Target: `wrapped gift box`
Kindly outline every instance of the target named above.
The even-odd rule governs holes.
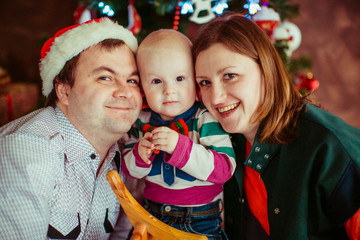
[[[0,126],[1,126],[32,111],[36,109],[38,105],[39,97],[40,99],[38,85],[33,83],[7,83],[9,84],[4,84],[0,86]]]

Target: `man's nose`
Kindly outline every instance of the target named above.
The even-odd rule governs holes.
[[[130,87],[127,82],[117,81],[116,82],[114,85],[115,87],[113,94],[114,97],[121,98],[128,98],[132,96],[132,92]]]

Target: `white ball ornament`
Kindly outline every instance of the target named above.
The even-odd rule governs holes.
[[[291,56],[294,50],[295,51],[300,46],[302,39],[301,31],[300,30],[295,24],[288,21],[284,21],[281,23],[275,28],[274,33],[274,39],[277,40],[284,40],[288,41],[289,47],[286,53],[289,56]]]

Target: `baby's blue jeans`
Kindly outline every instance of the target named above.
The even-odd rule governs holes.
[[[144,208],[151,214],[163,222],[173,227],[187,232],[206,235],[209,240],[228,240],[228,239],[225,233],[221,228],[222,219],[220,215],[220,208],[221,201],[219,200],[205,205],[193,207],[183,207],[172,205],[159,203],[144,199]]]

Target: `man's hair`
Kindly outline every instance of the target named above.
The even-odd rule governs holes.
[[[267,141],[274,143],[287,143],[293,140],[296,136],[296,132],[295,128],[300,112],[304,108],[307,98],[302,96],[295,89],[284,64],[278,53],[267,34],[252,21],[239,14],[233,13],[230,15],[216,19],[202,26],[194,41],[193,52],[194,62],[201,51],[205,50],[215,43],[221,43],[231,50],[245,56],[249,57],[258,64],[263,77],[264,85],[264,95],[257,109],[251,118],[252,123],[260,121],[260,128],[259,142]]]
[[[66,63],[64,67],[57,76],[56,76],[53,84],[54,84],[53,88],[49,95],[47,99],[46,106],[50,106],[55,107],[58,100],[58,99],[55,88],[57,84],[61,84],[60,83],[69,85],[72,88],[74,84],[75,78],[74,80],[76,68],[81,54],[80,52],[79,54],[68,61]],[[106,50],[111,50],[117,47],[121,46],[125,44],[124,41],[117,39],[106,39],[95,45]]]

